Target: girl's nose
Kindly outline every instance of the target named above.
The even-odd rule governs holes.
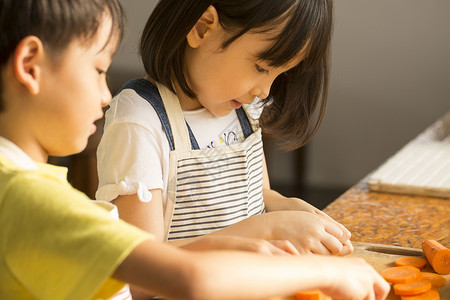
[[[271,87],[273,83],[276,78],[277,74],[276,75],[275,73],[268,76],[265,76],[255,83],[255,85],[253,89],[253,93],[252,95],[257,97],[261,99],[265,99],[269,96]]]
[[[270,90],[271,84],[265,84],[264,87],[260,86],[254,87],[251,92],[252,96],[259,97],[257,98],[263,99],[267,98],[270,92]]]
[[[101,103],[102,107],[104,107],[108,105],[111,101],[112,100],[112,96],[110,91],[108,87],[106,87],[104,91],[102,96]]]

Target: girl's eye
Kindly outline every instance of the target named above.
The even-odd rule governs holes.
[[[101,75],[105,74],[106,72],[100,69],[97,69],[98,74]]]
[[[256,64],[256,70],[260,73],[269,73],[269,71]]]

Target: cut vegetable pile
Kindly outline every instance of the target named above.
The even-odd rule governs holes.
[[[423,242],[422,247],[424,253],[433,270],[440,274],[419,271],[425,268],[427,261],[419,257],[403,257],[395,259],[395,267],[388,268],[380,272],[381,276],[387,281],[393,284],[394,294],[401,296],[402,300],[440,300],[438,289],[446,284],[446,280],[441,274],[445,275],[450,273],[450,250],[446,248],[435,240],[427,240]]]

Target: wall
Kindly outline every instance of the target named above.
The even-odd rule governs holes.
[[[130,79],[137,77],[142,77],[146,75],[138,54],[139,42],[142,31],[151,12],[156,5],[157,0],[120,0],[121,3],[127,15],[127,28],[125,38],[112,63],[109,71],[110,83],[110,87],[112,91],[116,91],[121,85]]]
[[[324,123],[315,139],[308,147],[306,181],[309,186],[345,186],[352,185],[382,163],[425,128],[450,109],[450,0],[399,0],[395,1],[383,0],[337,0],[335,4],[335,30],[333,42],[333,59],[329,103]]]
[[[430,124],[450,109],[450,0],[336,0],[335,5],[335,31],[333,41],[333,56],[329,102],[324,122],[316,137],[305,149],[304,172],[306,185],[321,188],[346,188],[355,183],[393,154]],[[111,68],[112,90],[127,80],[144,74],[137,55],[138,40],[146,20],[157,1],[141,0],[121,0],[128,14],[129,27],[126,44],[120,50]],[[295,164],[291,163],[296,154],[275,152],[268,159],[273,183],[297,184]]]

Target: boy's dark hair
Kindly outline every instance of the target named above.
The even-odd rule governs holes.
[[[21,40],[30,35],[34,35],[40,38],[46,50],[50,52],[54,61],[56,62],[61,52],[66,49],[70,42],[77,38],[81,38],[84,42],[89,43],[91,39],[97,32],[104,13],[109,13],[112,19],[111,37],[117,33],[119,34],[119,43],[121,41],[124,29],[124,16],[121,5],[118,0],[0,0],[0,69],[1,71],[14,52]],[[2,87],[3,81],[0,81],[0,113],[3,109],[2,100]]]
[[[279,67],[291,61],[306,45],[308,55],[298,66],[280,75],[273,83],[267,102],[272,100],[272,104],[265,108],[260,122],[264,132],[281,137],[287,137],[284,148],[290,150],[300,147],[309,141],[318,129],[325,111],[329,79],[329,50],[333,24],[333,0],[217,0],[160,0],[148,20],[141,39],[140,52],[146,71],[151,78],[174,90],[171,80],[175,80],[186,95],[192,98],[196,96],[187,83],[183,71],[183,59],[187,44],[186,36],[207,8],[211,5],[217,10],[220,23],[225,30],[232,33],[232,37],[222,43],[223,50],[241,36],[249,31],[261,33],[272,31],[278,28],[282,28],[274,38],[272,47],[259,54],[259,58],[266,61],[273,67]],[[319,106],[319,115],[313,118],[313,114]],[[314,126],[312,119],[317,119]]]

